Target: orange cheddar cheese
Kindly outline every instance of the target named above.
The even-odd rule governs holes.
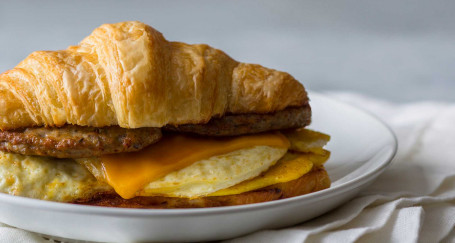
[[[150,182],[161,178],[170,173],[184,168],[198,161],[237,150],[257,146],[267,146],[285,148],[290,148],[290,143],[286,137],[278,132],[265,133],[225,138],[215,138],[175,134],[166,135],[157,143],[137,152],[106,155],[101,157],[101,162],[102,168],[106,182],[113,187],[120,196],[126,199],[135,197],[137,192]]]

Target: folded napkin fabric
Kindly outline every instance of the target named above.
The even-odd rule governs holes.
[[[377,100],[357,94],[335,92],[326,95],[369,111],[389,124],[398,137],[399,145],[398,152],[390,167],[370,186],[359,195],[344,205],[320,217],[296,226],[284,229],[260,231],[246,236],[231,240],[229,242],[410,242],[455,242],[455,104],[432,102],[420,102],[404,104],[399,104]]]

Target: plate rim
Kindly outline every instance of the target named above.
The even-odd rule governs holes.
[[[377,167],[353,179],[332,187],[319,191],[307,194],[289,198],[259,203],[243,205],[205,208],[171,209],[144,209],[118,208],[99,206],[82,205],[60,202],[49,201],[0,193],[0,202],[4,202],[31,208],[37,208],[42,210],[49,209],[56,211],[63,211],[69,213],[105,215],[120,217],[134,217],[138,218],[142,217],[159,216],[174,217],[191,216],[196,215],[200,216],[205,215],[221,214],[253,210],[264,210],[296,203],[303,201],[309,202],[335,196],[345,191],[350,189],[353,184],[358,184],[363,185],[362,181],[367,180],[374,175],[382,173],[391,163],[397,152],[398,146],[398,140],[395,134],[389,125],[376,115],[367,110],[314,91],[308,91],[309,97],[316,97],[326,99],[354,110],[372,118],[381,125],[388,131],[387,135],[391,137],[393,142],[392,151],[387,158]]]

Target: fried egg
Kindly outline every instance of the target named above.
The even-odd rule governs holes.
[[[87,169],[71,159],[56,159],[48,157],[28,156],[4,152],[0,152],[0,192],[13,195],[47,200],[67,202],[79,198],[89,197],[98,192],[114,191],[109,185],[99,182]]]
[[[143,196],[163,195],[168,196],[193,198],[207,195],[213,192],[232,186],[241,182],[257,176],[274,164],[286,153],[287,149],[264,146],[256,146],[256,147],[239,150],[218,156],[214,156],[208,159],[199,161],[181,170],[170,173],[163,178],[152,182],[137,194]]]
[[[56,159],[48,157],[27,156],[3,152],[0,152],[0,192],[9,194],[46,200],[69,202],[82,198],[88,198],[100,192],[113,192],[112,188],[101,180],[97,180],[84,166],[71,159]],[[152,182],[145,186],[137,195],[144,196],[150,196],[157,195],[187,197],[196,197],[209,194],[215,191],[231,186],[260,174],[274,164],[286,153],[287,149],[264,146],[258,146],[250,148],[243,149],[199,161],[183,169],[173,172],[158,180]],[[96,158],[91,159],[95,164]]]

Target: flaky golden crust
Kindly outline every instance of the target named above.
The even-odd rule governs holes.
[[[204,44],[193,45],[177,42],[168,42],[160,32],[142,23],[133,21],[114,24],[106,24],[96,29],[77,46],[73,46],[61,51],[35,51],[13,69],[0,75],[0,129],[5,130],[23,127],[42,126],[62,126],[66,124],[99,127],[117,125],[126,128],[151,127],[161,127],[165,125],[195,124],[208,122],[214,116],[219,117],[226,113],[238,114],[245,113],[268,113],[281,110],[289,106],[298,107],[309,103],[304,87],[289,74],[252,64],[238,63],[223,52]]]
[[[276,184],[268,187],[257,190],[234,195],[206,197],[193,199],[170,197],[137,197],[130,199],[124,199],[117,195],[110,193],[103,193],[87,199],[81,199],[73,203],[80,204],[111,207],[134,208],[193,208],[212,207],[240,205],[263,202],[292,197],[322,190],[330,187],[330,180],[324,167],[317,167],[310,172],[299,178],[288,182]]]

